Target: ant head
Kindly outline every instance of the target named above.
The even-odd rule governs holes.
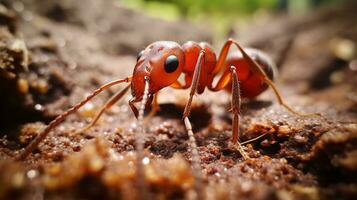
[[[161,89],[170,85],[174,83],[178,78],[182,71],[183,66],[185,61],[183,52],[179,44],[169,41],[158,41],[151,44],[139,53],[137,58],[137,62],[133,72],[131,88],[132,90],[132,95],[137,98],[141,98],[144,92],[145,80],[144,80],[146,76],[149,80],[149,96],[155,93]]]

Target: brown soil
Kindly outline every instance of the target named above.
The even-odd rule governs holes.
[[[188,138],[180,116],[189,93],[166,88],[159,96],[160,111],[146,123],[144,167],[146,190],[142,190],[136,176],[136,159],[135,142],[137,131],[136,120],[127,104],[128,96],[103,116],[97,126],[83,134],[73,134],[88,122],[105,100],[119,88],[113,89],[98,97],[64,122],[23,162],[16,162],[12,159],[55,117],[82,99],[97,87],[111,80],[128,76],[132,72],[137,53],[148,44],[157,40],[173,40],[181,43],[187,40],[210,41],[211,35],[208,27],[192,25],[186,22],[167,23],[112,4],[110,0],[102,1],[89,0],[86,4],[75,1],[31,0],[9,1],[0,4],[0,121],[0,170],[0,199],[21,199],[38,198],[55,199],[138,199],[142,197],[158,199],[195,199],[195,171],[191,169],[191,156]],[[244,36],[241,40],[270,52],[279,64],[280,77],[277,85],[288,104],[305,113],[321,113],[323,117],[300,117],[292,115],[278,104],[271,91],[263,94],[256,100],[242,104],[242,141],[264,134],[262,138],[244,147],[251,159],[244,161],[238,151],[229,144],[231,133],[231,115],[228,111],[230,96],[223,91],[218,93],[208,92],[195,98],[191,116],[200,156],[203,179],[200,196],[208,199],[355,199],[357,195],[357,92],[354,88],[357,84],[356,52],[350,57],[345,53],[350,44],[357,45],[356,14],[354,10],[356,3],[351,2],[340,8],[326,8],[304,18],[277,20],[271,25],[272,31],[258,25],[252,27],[256,30],[266,30],[267,34]],[[332,20],[325,20],[330,15],[335,16]],[[275,37],[277,42],[271,45]]]

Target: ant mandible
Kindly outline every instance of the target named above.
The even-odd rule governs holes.
[[[25,149],[17,158],[19,160],[26,158],[53,129],[57,126],[69,115],[77,110],[98,94],[112,86],[122,83],[130,83],[122,90],[113,95],[100,110],[91,123],[78,132],[82,132],[92,127],[103,113],[124,96],[127,91],[131,88],[133,98],[129,101],[129,105],[136,117],[138,117],[139,112],[134,103],[142,101],[145,102],[140,111],[149,106],[154,100],[152,114],[156,111],[158,107],[156,95],[163,88],[170,86],[177,89],[187,89],[191,87],[189,98],[186,104],[183,115],[184,123],[190,139],[194,141],[193,133],[189,117],[194,94],[199,94],[203,93],[206,87],[212,91],[219,91],[225,89],[231,91],[231,110],[233,115],[232,124],[232,141],[238,148],[244,159],[250,159],[243,149],[239,140],[239,117],[241,102],[241,97],[251,99],[262,93],[270,86],[273,90],[280,104],[289,111],[300,116],[302,115],[291,108],[284,102],[272,81],[274,77],[273,73],[274,65],[270,58],[262,52],[255,49],[243,49],[236,41],[229,39],[225,43],[217,59],[215,53],[208,43],[203,42],[199,43],[190,41],[185,43],[181,46],[175,42],[169,41],[158,41],[151,44],[138,54],[137,61],[132,75],[124,79],[120,79],[107,83],[96,90],[85,99],[54,119]],[[226,58],[232,45],[236,46],[238,50],[230,58]],[[182,72],[184,75],[184,83],[180,83],[178,79]],[[222,74],[215,86],[213,83],[215,76]]]

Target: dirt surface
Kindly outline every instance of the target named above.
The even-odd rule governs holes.
[[[186,22],[170,23],[151,18],[106,1],[89,0],[85,5],[79,1],[23,1],[5,1],[0,6],[0,121],[0,171],[0,199],[118,199],[139,199],[143,197],[158,199],[196,199],[196,191],[200,191],[199,198],[212,199],[355,199],[357,194],[357,82],[356,37],[357,33],[356,14],[353,10],[357,3],[351,2],[340,8],[325,8],[304,18],[277,20],[271,26],[273,31],[253,25],[254,30],[265,30],[267,34],[248,37],[242,33],[241,41],[266,50],[279,64],[280,76],[276,83],[287,103],[303,113],[320,113],[323,117],[299,117],[289,113],[278,104],[272,92],[267,91],[254,101],[246,102],[242,105],[242,141],[264,134],[262,138],[243,147],[252,159],[244,161],[236,148],[229,144],[231,133],[230,95],[223,91],[218,93],[208,92],[195,98],[191,118],[199,151],[203,178],[201,186],[195,189],[197,171],[191,169],[192,158],[187,135],[181,119],[184,103],[188,96],[188,92],[166,89],[159,95],[160,111],[146,123],[144,162],[145,190],[141,187],[136,174],[136,159],[135,140],[138,133],[137,122],[128,105],[129,95],[103,116],[96,127],[82,134],[73,133],[89,122],[106,99],[120,88],[110,89],[69,117],[23,162],[16,162],[12,159],[54,118],[82,99],[97,87],[111,80],[130,76],[136,60],[136,53],[152,42],[158,40],[173,40],[181,43],[187,40],[210,41],[211,35],[208,27],[193,25]],[[322,16],[336,16],[331,21]],[[279,38],[285,32],[286,38]],[[277,40],[274,46],[268,44]],[[278,30],[273,27],[285,27]]]

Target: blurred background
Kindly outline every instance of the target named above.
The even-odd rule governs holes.
[[[251,23],[264,23],[269,27],[269,21],[285,15],[294,16],[302,16],[315,11],[319,6],[333,5],[337,6],[345,2],[345,0],[301,0],[297,1],[291,0],[212,0],[198,0],[194,1],[186,0],[117,0],[124,6],[142,12],[150,16],[156,17],[168,21],[186,20],[196,24],[204,24],[209,26],[214,35],[215,41],[220,41],[229,37],[235,36],[234,34],[242,30]]]

